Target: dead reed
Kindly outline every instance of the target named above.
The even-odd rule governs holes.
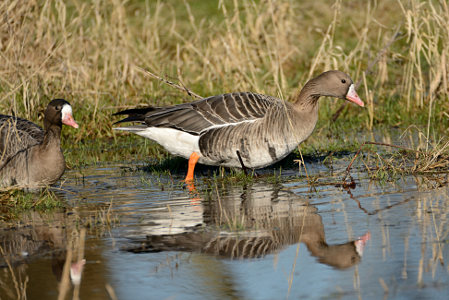
[[[300,2],[267,0],[261,1],[217,1],[200,4],[181,0],[130,3],[121,1],[68,1],[56,0],[34,1],[7,0],[0,3],[0,14],[4,21],[0,25],[0,109],[1,113],[16,114],[36,121],[50,99],[56,97],[66,97],[73,105],[76,117],[82,125],[82,131],[66,130],[64,134],[75,135],[75,142],[85,139],[113,137],[110,114],[121,108],[144,104],[161,105],[189,101],[193,98],[143,74],[143,69],[203,96],[229,91],[249,90],[286,98],[291,95],[311,76],[328,69],[338,69],[348,72],[356,81],[361,80],[360,94],[367,102],[368,109],[363,112],[344,110],[345,121],[370,130],[382,124],[407,127],[412,124],[426,127],[426,138],[435,140],[448,129],[449,9],[446,1],[421,1],[417,0],[389,2],[371,1],[365,2],[336,0],[331,6],[327,1]],[[337,101],[322,101],[321,114],[328,116],[337,110]],[[381,54],[367,74],[368,66],[379,53]],[[388,43],[394,36],[394,42]]]

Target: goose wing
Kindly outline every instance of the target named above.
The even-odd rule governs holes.
[[[44,130],[37,125],[27,120],[15,117],[4,115],[0,115],[0,169],[13,157],[18,153],[32,146],[42,143],[44,136]]]
[[[151,107],[139,109],[129,109],[115,114],[120,115],[125,114],[130,116],[116,123],[135,121],[144,123],[149,127],[164,127],[173,128],[197,135],[204,131],[214,127],[225,126],[231,124],[236,124],[247,121],[251,121],[262,118],[271,107],[279,105],[280,100],[269,96],[253,93],[244,92],[240,93],[234,93],[224,94],[203,99],[193,102],[167,107]]]

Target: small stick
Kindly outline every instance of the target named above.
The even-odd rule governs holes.
[[[352,193],[349,189],[345,189],[352,200],[356,201],[358,208],[368,215],[375,215],[379,213],[380,212],[391,209],[392,208],[401,205],[410,201],[413,199],[415,199],[416,198],[412,196],[402,201],[389,205],[388,205],[383,208],[376,209],[370,212],[371,211],[369,211],[361,205],[360,201],[355,197],[354,197]]]
[[[149,76],[159,80],[175,88],[185,92],[190,96],[192,96],[199,99],[202,99],[203,97],[193,92],[183,85],[182,86],[166,79],[159,76],[147,70],[140,67],[136,66],[137,70],[138,70]]]

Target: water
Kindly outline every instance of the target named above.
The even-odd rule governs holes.
[[[365,173],[353,173],[356,183],[354,188],[334,186],[342,174],[334,174],[318,163],[309,165],[309,173],[319,176],[318,185],[311,189],[304,177],[294,177],[298,170],[285,170],[280,178],[262,177],[250,183],[215,181],[205,174],[198,177],[196,188],[191,191],[180,183],[181,175],[158,175],[143,171],[136,166],[104,165],[65,173],[63,189],[56,193],[71,209],[47,213],[27,212],[13,227],[2,225],[1,244],[4,254],[0,262],[0,299],[15,299],[19,293],[26,293],[28,299],[57,299],[60,286],[67,286],[69,297],[78,292],[72,283],[64,284],[64,263],[69,252],[75,262],[81,250],[86,261],[79,289],[80,299],[110,299],[110,293],[120,299],[322,299],[380,299],[446,299],[449,292],[448,243],[449,190],[447,186],[437,187],[448,178],[402,177],[392,182],[370,181]],[[83,230],[86,226],[87,232],[83,248]],[[344,161],[334,169],[343,169]],[[70,242],[74,251],[66,251]]]

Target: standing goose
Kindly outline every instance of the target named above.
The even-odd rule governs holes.
[[[274,97],[248,92],[232,93],[209,97],[194,102],[165,107],[152,107],[124,110],[114,115],[128,115],[128,117],[115,123],[129,122],[133,121],[141,123],[134,126],[115,128],[121,130],[129,131],[155,141],[160,144],[173,154],[184,157],[189,159],[189,167],[185,181],[193,180],[194,168],[197,162],[209,165],[220,165],[230,167],[240,167],[261,168],[272,164],[284,158],[302,142],[310,136],[316,124],[318,116],[318,100],[320,96],[326,96],[346,99],[362,107],[365,105],[356,93],[352,79],[345,73],[333,70],[325,72],[307,82],[293,103],[286,102]]]
[[[78,128],[78,125],[73,118],[72,113],[72,109],[69,103],[62,99],[55,99],[50,102],[47,107],[44,116],[44,130],[37,125],[27,120],[21,118],[4,115],[0,115],[0,187],[6,187],[13,186],[21,188],[35,188],[55,183],[62,175],[65,169],[65,160],[60,145],[60,139],[62,124]]]

